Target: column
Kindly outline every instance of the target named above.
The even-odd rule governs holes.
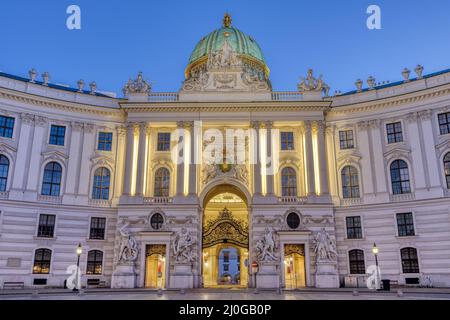
[[[139,131],[138,154],[137,168],[136,185],[136,196],[144,196],[144,178],[146,174],[146,151],[148,127],[148,123],[139,123]]]
[[[308,196],[314,196],[316,195],[314,167],[314,157],[313,153],[312,134],[311,121],[304,121],[305,127],[305,142],[306,164],[307,178]]]
[[[185,139],[185,132],[184,127],[185,123],[183,121],[179,121],[177,124],[178,139],[177,160],[177,170],[176,193],[177,197],[184,196],[184,176],[185,172],[184,167],[185,166],[184,159],[185,153],[184,151],[186,146]]]
[[[127,141],[126,146],[125,165],[124,186],[123,195],[131,196],[131,185],[133,166],[133,162],[134,140],[134,133],[136,124],[132,123],[127,123],[127,135],[126,139]]]
[[[328,166],[330,174],[329,175],[330,179],[329,183],[330,193],[332,197],[337,197],[339,193],[338,188],[337,170],[336,165],[336,160],[335,139],[335,125],[331,125],[326,127],[326,139],[327,155]]]
[[[27,159],[30,152],[31,146],[31,135],[34,123],[34,115],[28,114],[21,114],[21,119],[20,134],[18,141],[18,147],[15,166],[13,179],[12,184],[12,189],[19,191],[23,190],[25,186],[25,182],[26,174],[25,176]]]
[[[94,124],[85,124],[84,127],[83,145],[81,159],[81,163],[79,175],[78,195],[89,197],[89,184],[91,172],[91,158],[93,153],[95,149],[95,139]]]
[[[125,157],[126,135],[127,130],[125,126],[118,126],[116,129],[116,159],[115,180],[114,197],[117,198],[121,196],[123,191],[124,173]]]
[[[196,188],[197,178],[197,167],[196,158],[198,137],[195,136],[195,122],[191,122],[190,125],[190,153],[189,176],[189,195],[191,196],[195,196],[197,192]]]
[[[431,120],[432,114],[431,110],[419,111],[418,115],[420,119],[421,125],[419,131],[421,134],[421,142],[423,142],[424,148],[424,153],[426,157],[426,166],[428,171],[427,174],[429,181],[429,187],[441,189],[440,174],[440,168],[436,159],[436,154],[433,125]]]
[[[275,163],[276,163],[273,158],[274,157],[274,153],[272,149],[272,133],[273,121],[266,121],[265,125],[266,127],[266,148],[267,156],[266,158],[268,162],[270,159],[270,163],[266,163],[266,196],[273,196],[274,194],[274,173],[276,169],[277,168],[274,168]]]
[[[371,144],[369,140],[368,123],[367,121],[360,121],[357,125],[358,130],[357,134],[358,140],[358,148],[361,153],[361,179],[363,186],[362,186],[365,194],[373,194],[376,189],[375,181],[372,172],[371,151]]]
[[[376,119],[377,120],[370,120],[369,123],[372,149],[372,153],[374,162],[374,179],[376,183],[376,193],[387,193],[387,185],[385,165],[382,142],[384,137],[380,130],[380,120]]]
[[[426,159],[425,150],[422,150],[423,147],[421,143],[420,134],[419,128],[417,120],[417,113],[414,112],[407,115],[406,118],[407,131],[409,136],[408,139],[410,141],[411,149],[411,156],[414,161],[410,164],[413,166],[414,178],[415,185],[416,189],[423,189],[427,186],[426,175],[425,173],[427,169],[425,165]]]
[[[254,143],[253,152],[253,161],[252,166],[254,194],[257,195],[261,195],[262,191],[261,167],[260,140],[260,125],[261,125],[259,121],[252,121],[251,125],[253,129],[254,129],[252,133],[253,137],[253,145]]]
[[[40,171],[40,163],[42,148],[44,142],[48,119],[41,117],[36,117],[35,122],[34,134],[33,138],[30,163],[28,180],[27,185],[27,190],[34,192],[38,192],[38,184]]]
[[[328,177],[327,162],[326,148],[325,137],[325,130],[324,121],[317,121],[317,147],[318,151],[319,169],[320,189],[321,195],[329,195]]]
[[[71,134],[69,154],[68,168],[67,175],[65,193],[67,195],[76,195],[76,182],[79,175],[79,160],[81,153],[81,142],[83,126],[83,123],[73,122],[71,125]]]

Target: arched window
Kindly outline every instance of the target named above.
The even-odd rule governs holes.
[[[406,162],[402,160],[396,160],[391,163],[390,169],[392,188],[393,195],[400,194],[410,193],[411,191],[409,175],[408,166]]]
[[[92,198],[95,199],[105,200],[109,200],[110,180],[110,170],[104,167],[101,167],[95,170],[93,184]]]
[[[52,251],[48,249],[37,249],[35,252],[33,269],[33,273],[36,274],[49,274],[50,270],[51,257]]]
[[[153,214],[150,220],[151,227],[155,230],[157,230],[161,229],[164,222],[163,216],[159,213],[154,213],[156,214]]]
[[[359,249],[356,249],[349,251],[349,258],[350,274],[364,274],[366,273],[365,266],[364,255],[364,251]]]
[[[6,191],[8,174],[9,170],[9,160],[6,156],[2,155],[0,155],[0,191]]]
[[[170,173],[168,169],[166,168],[160,168],[156,171],[155,176],[154,197],[168,197],[169,195],[170,181]]]
[[[285,167],[281,172],[281,178],[282,196],[297,196],[297,183],[296,172],[293,168],[289,167]]]
[[[59,196],[60,192],[62,176],[62,169],[61,165],[56,162],[50,162],[45,166],[43,180],[42,191],[42,195],[55,196]]]
[[[342,184],[343,198],[360,198],[359,181],[358,172],[356,168],[352,166],[347,166],[342,169],[341,176]]]
[[[297,229],[299,227],[300,223],[300,218],[297,213],[293,212],[292,212],[290,213],[289,213],[286,219],[287,225],[288,223],[289,228],[293,229]]]
[[[88,252],[88,256],[86,274],[93,275],[98,275],[102,274],[103,253],[102,251],[96,250],[92,250]]]
[[[450,152],[446,154],[443,161],[444,163],[444,169],[446,180],[447,188],[450,189]],[[1,169],[0,171],[1,173]]]
[[[401,255],[402,267],[403,273],[419,273],[419,267],[417,251],[415,248],[409,247],[401,249]]]

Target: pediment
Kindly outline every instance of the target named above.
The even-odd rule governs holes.
[[[404,147],[396,147],[384,153],[384,157],[387,158],[394,158],[405,157],[409,157],[409,156],[411,152],[410,148]]]
[[[100,155],[98,154],[94,156],[91,159],[93,165],[108,166],[113,167],[114,165],[114,159],[113,159],[110,157],[104,155]]]
[[[52,150],[54,151],[51,151],[43,152],[42,155],[45,160],[51,159],[49,160],[58,160],[64,162],[69,158],[66,154],[56,150]]]
[[[17,151],[17,149],[13,147],[8,144],[1,142],[0,143],[0,153],[4,152],[7,153],[11,154],[12,153],[16,153]]]
[[[354,151],[350,153],[345,153],[341,154],[337,157],[337,161],[339,165],[340,166],[344,164],[358,163],[361,159],[362,158],[360,154],[358,152]]]

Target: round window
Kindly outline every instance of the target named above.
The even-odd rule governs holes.
[[[292,212],[288,214],[287,218],[287,222],[288,226],[292,229],[296,229],[299,227],[300,223],[300,219],[297,213]]]
[[[151,226],[154,230],[158,230],[161,229],[164,222],[164,220],[161,214],[157,213],[156,213],[151,217],[150,222]]]

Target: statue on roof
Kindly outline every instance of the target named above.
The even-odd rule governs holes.
[[[136,80],[129,79],[128,83],[124,86],[123,91],[124,95],[128,96],[127,95],[135,93],[145,93],[149,94],[151,91],[151,84],[146,81],[143,77],[142,72],[139,72],[139,73]]]

